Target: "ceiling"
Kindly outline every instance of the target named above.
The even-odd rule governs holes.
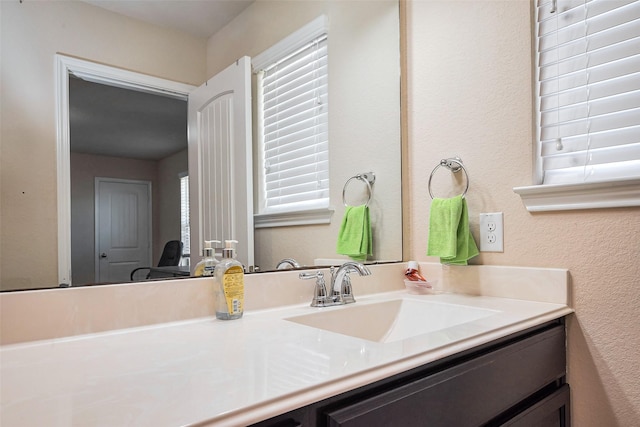
[[[69,97],[70,105],[70,151],[110,156],[155,160],[164,158],[186,148],[187,102],[167,97],[90,82],[70,77]],[[82,0],[88,3],[122,15],[167,28],[171,28],[203,38],[208,38],[232,20],[255,0]]]
[[[169,97],[105,85],[70,77],[69,82],[69,102],[70,148],[72,152],[150,160],[160,160],[187,148],[187,101]]]
[[[123,15],[163,27],[172,28],[203,38],[208,38],[218,31],[250,5],[255,0],[126,0],[82,0],[88,3],[111,11]]]

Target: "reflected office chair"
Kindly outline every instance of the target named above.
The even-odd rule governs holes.
[[[162,255],[158,263],[158,267],[174,266],[178,265],[182,256],[183,244],[181,241],[176,240],[172,240],[167,242],[164,247]],[[134,276],[138,271],[143,270],[149,270],[145,278],[145,281],[149,279],[151,275],[151,267],[140,267],[135,269],[131,272],[130,277],[131,281],[134,281]]]

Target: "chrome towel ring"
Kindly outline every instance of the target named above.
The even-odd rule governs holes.
[[[346,200],[346,189],[348,185],[351,181],[355,179],[363,181],[367,186],[368,195],[368,199],[364,206],[368,206],[371,201],[372,197],[372,186],[375,181],[375,176],[374,172],[367,172],[365,173],[361,173],[351,177],[346,182],[343,188],[342,197],[344,206],[349,206]]]
[[[469,186],[469,182],[470,182],[468,173],[459,157],[452,158],[442,159],[438,165],[433,169],[430,175],[428,183],[428,192],[432,199],[434,198],[431,188],[432,179],[436,171],[441,167],[445,167],[451,171],[451,172],[456,173],[461,170],[464,172],[466,179],[466,186],[462,195],[463,199],[467,193]]]

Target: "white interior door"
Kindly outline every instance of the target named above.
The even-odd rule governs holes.
[[[122,180],[96,177],[96,282],[130,282],[130,274],[137,267],[151,267],[151,183],[147,181]]]
[[[201,259],[204,240],[217,240],[221,241],[233,239],[238,241],[237,259],[247,267],[254,265],[253,193],[251,125],[251,94],[250,57],[243,57],[189,94],[188,111],[188,131],[191,216],[191,268]]]

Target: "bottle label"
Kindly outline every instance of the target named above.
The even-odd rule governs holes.
[[[227,305],[228,312],[230,315],[242,313],[243,312],[244,290],[244,273],[241,266],[231,266],[225,273],[222,279],[223,283],[222,284]]]
[[[203,271],[202,276],[213,276],[214,274],[215,265],[205,265]]]

